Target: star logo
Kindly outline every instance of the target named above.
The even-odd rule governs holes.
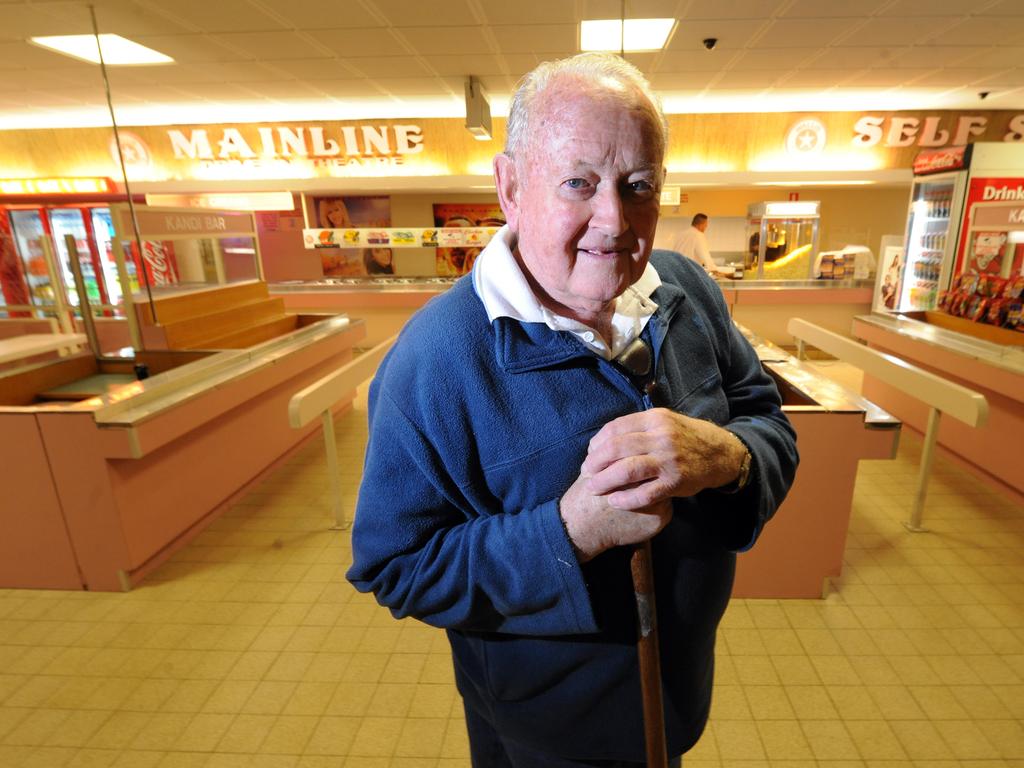
[[[823,151],[826,141],[826,130],[824,124],[816,118],[808,118],[800,121],[793,126],[787,134],[786,143],[787,153],[801,155],[815,154]]]

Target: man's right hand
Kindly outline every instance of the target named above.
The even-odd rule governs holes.
[[[587,476],[581,474],[560,500],[560,513],[570,539],[575,549],[579,562],[583,563],[613,547],[638,543],[650,539],[664,528],[672,517],[672,500],[667,499],[639,509],[622,509],[611,506],[604,496],[595,496],[588,491]]]

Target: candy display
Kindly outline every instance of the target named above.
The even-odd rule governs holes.
[[[978,322],[1024,332],[1024,325],[1021,321],[1022,295],[1024,291],[1024,276],[1018,276],[1007,279],[992,275],[969,273],[956,276],[948,290],[940,294],[937,308],[944,313]]]

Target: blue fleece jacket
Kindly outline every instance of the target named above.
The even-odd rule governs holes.
[[[591,437],[609,420],[653,405],[620,367],[596,356],[571,334],[501,317],[490,323],[468,277],[412,317],[371,383],[369,403],[370,434],[353,532],[353,563],[347,577],[360,591],[369,591],[397,617],[411,616],[449,631],[459,692],[507,737],[534,748],[577,759],[644,760],[641,699],[635,647],[636,610],[629,567],[630,548],[615,548],[580,566],[559,517],[559,499],[577,477]],[[658,404],[729,428],[752,452],[752,482],[736,495],[710,490],[675,500],[673,520],[652,540],[669,754],[681,754],[700,738],[710,707],[715,632],[731,592],[736,552],[751,546],[788,491],[798,462],[794,433],[782,412],[777,388],[732,322],[720,290],[695,263],[670,252],[654,252],[652,262],[664,282],[651,297],[660,307],[643,333],[655,350]]]

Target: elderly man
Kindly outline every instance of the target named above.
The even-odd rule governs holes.
[[[668,753],[678,756],[698,741],[709,711],[716,628],[729,598],[737,551],[750,547],[789,489],[797,461],[793,432],[782,413],[776,388],[730,320],[719,289],[693,262],[651,251],[659,209],[667,128],[646,82],[635,68],[613,55],[586,54],[541,66],[525,78],[511,103],[506,150],[494,163],[499,200],[508,222],[477,260],[473,273],[413,316],[377,374],[370,391],[370,436],[355,522],[350,580],[400,617],[411,616],[449,631],[458,688],[463,696],[474,766],[619,766],[643,764],[644,744],[629,544],[653,539]]]

